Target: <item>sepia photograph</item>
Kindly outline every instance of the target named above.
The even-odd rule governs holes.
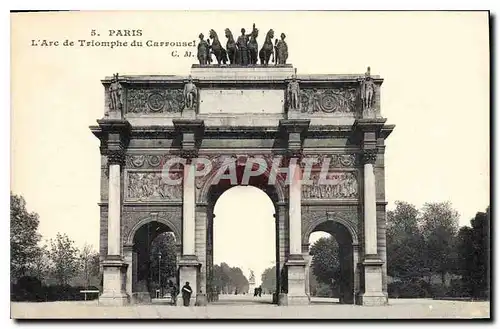
[[[10,319],[339,319],[491,319],[490,144],[490,90],[491,12],[485,11],[86,11],[10,12]]]

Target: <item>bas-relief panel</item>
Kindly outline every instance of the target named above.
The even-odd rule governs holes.
[[[178,172],[174,173],[168,173],[158,170],[156,171],[127,171],[125,180],[125,199],[128,201],[136,201],[140,202],[147,201],[182,201],[182,173]],[[171,184],[174,180],[178,182],[177,184]]]
[[[317,172],[313,172],[310,177],[311,183],[305,184],[302,185],[302,198],[306,200],[311,199],[357,199],[359,196],[359,191],[357,178],[355,173],[351,172],[335,172],[327,173],[323,176]]]
[[[335,88],[325,89],[315,88],[313,89],[301,89],[300,94],[301,112],[311,114],[318,113],[328,113],[332,115],[337,115],[341,116],[343,115],[352,116],[356,113],[357,103],[357,94],[358,92],[356,88]]]
[[[184,106],[184,97],[182,89],[158,89],[131,88],[127,90],[127,107],[126,114],[154,114],[177,113],[181,113]]]

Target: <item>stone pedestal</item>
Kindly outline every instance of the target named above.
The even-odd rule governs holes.
[[[379,306],[388,304],[388,299],[387,295],[383,292],[382,285],[382,270],[383,262],[378,259],[366,259],[362,265],[363,270],[364,290],[360,295],[357,303],[366,306]]]
[[[306,293],[305,288],[306,277],[305,276],[306,262],[301,255],[290,255],[289,259],[286,264],[288,273],[288,282],[287,305],[300,305],[309,304],[309,298]]]
[[[178,263],[179,267],[179,290],[180,290],[177,303],[178,306],[183,306],[182,293],[182,287],[188,282],[193,292],[192,293],[190,301],[190,306],[194,306],[196,302],[197,290],[197,278],[200,264],[195,255],[183,255]]]
[[[99,298],[99,304],[106,306],[121,306],[129,304],[129,295],[125,292],[127,270],[128,264],[124,262],[121,258],[117,257],[113,258],[110,257],[102,262],[103,270],[103,292]]]

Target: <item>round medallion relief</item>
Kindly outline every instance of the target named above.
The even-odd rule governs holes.
[[[157,112],[163,109],[163,108],[165,104],[165,100],[162,94],[158,93],[159,92],[155,92],[151,94],[150,94],[148,98],[148,105],[152,111]]]

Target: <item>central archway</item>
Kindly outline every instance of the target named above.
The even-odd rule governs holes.
[[[239,165],[235,162],[235,180],[230,179],[225,176],[228,172],[223,173],[224,178],[220,179],[220,175],[212,175],[207,183],[208,187],[205,191],[207,206],[206,264],[206,288],[208,301],[211,302],[218,300],[218,289],[214,285],[213,275],[214,265],[214,226],[217,222],[216,215],[217,210],[216,206],[219,200],[225,198],[226,193],[231,193],[231,190],[236,187],[252,187],[253,190],[258,189],[268,197],[264,197],[270,204],[269,216],[274,227],[273,241],[271,242],[274,246],[274,264],[276,267],[276,286],[273,290],[273,294],[281,290],[279,271],[282,269],[283,257],[280,257],[280,250],[283,254],[283,247],[279,243],[279,224],[277,219],[278,207],[279,202],[283,200],[283,191],[279,181],[273,185],[268,183],[269,175],[269,171],[257,176],[250,177],[247,182],[242,183],[245,169],[245,165]],[[241,203],[254,203],[254,198],[245,199],[241,200],[241,194],[236,202]],[[229,245],[225,248],[233,248],[234,246]],[[258,239],[253,243],[258,244]],[[241,232],[235,232],[235,234],[241,234]],[[272,265],[269,261],[266,265]],[[256,273],[257,276],[262,273]],[[235,212],[236,216],[239,213]]]

